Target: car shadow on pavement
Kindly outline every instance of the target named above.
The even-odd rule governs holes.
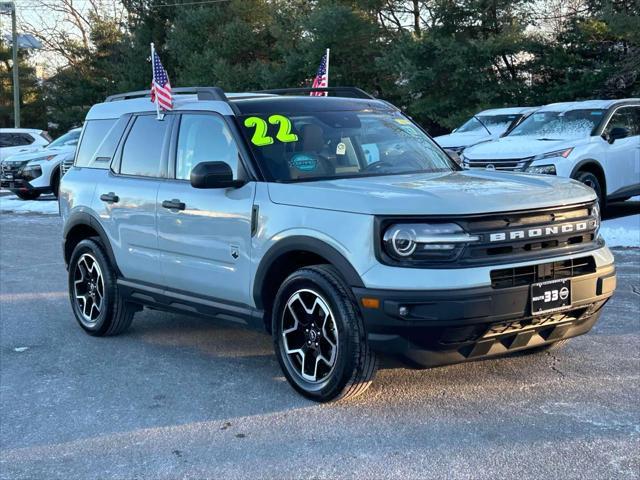
[[[608,220],[632,215],[640,214],[640,201],[635,201],[629,200],[624,202],[615,202],[609,203],[604,211],[602,216],[604,220]]]

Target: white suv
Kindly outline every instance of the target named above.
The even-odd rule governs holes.
[[[576,179],[593,188],[603,204],[606,200],[625,200],[640,193],[640,99],[623,99],[619,100],[597,100],[551,104],[541,108],[516,127],[506,136],[495,141],[474,146],[465,150],[462,159],[464,168],[480,168],[492,170],[504,170],[556,175]]]
[[[51,139],[46,131],[36,129],[16,128],[0,128],[0,160],[4,159],[8,156],[13,154],[35,150],[43,147],[50,143]]]
[[[503,135],[520,123],[539,107],[511,107],[486,110],[479,113],[473,116],[462,125],[449,134],[434,137],[434,140],[443,148],[454,152],[459,155],[464,149],[474,145],[496,139]]]
[[[15,154],[2,159],[0,163],[0,187],[11,191],[24,200],[32,200],[44,193],[52,193],[57,197],[62,163],[73,159],[82,128],[77,128],[71,130],[43,148],[28,152]]]

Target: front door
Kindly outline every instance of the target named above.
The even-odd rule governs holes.
[[[236,143],[223,117],[213,113],[185,113],[180,116],[179,123],[175,128],[172,141],[174,154],[170,160],[170,179],[160,183],[157,200],[158,240],[163,275],[168,288],[211,298],[220,298],[244,305],[250,304],[250,271],[251,212],[255,193],[255,182],[249,182],[240,188],[212,189],[194,189],[189,182],[191,169],[200,162],[213,161],[224,161],[230,165],[234,173],[234,178],[242,178],[245,174],[240,162]]]
[[[605,170],[607,182],[607,196],[615,195],[631,188],[640,186],[640,107],[636,106],[620,107],[613,115],[604,131],[605,137],[616,127],[625,128],[629,133],[628,137],[615,140],[612,144],[605,144],[606,155]]]

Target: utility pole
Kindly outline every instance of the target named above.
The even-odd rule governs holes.
[[[20,103],[18,59],[18,44],[16,24],[16,12],[15,3],[12,3],[12,8],[11,12],[12,16],[12,38],[13,80],[14,117],[14,128],[20,128]]]
[[[20,128],[20,102],[18,60],[18,38],[16,24],[16,8],[14,2],[2,2],[0,5],[0,13],[10,13],[12,17],[12,60],[13,64],[12,68],[13,74],[13,90],[14,112],[14,128]]]

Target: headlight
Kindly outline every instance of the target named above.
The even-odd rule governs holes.
[[[599,232],[601,224],[601,212],[599,202],[596,198],[596,200],[593,207],[592,206],[591,216],[596,218],[595,219],[597,223],[596,224],[596,229],[594,233],[594,238],[597,239],[599,235]]]
[[[533,158],[534,161],[537,160],[552,158],[558,157],[567,158],[571,153],[574,148],[572,147],[570,148],[564,149],[550,152],[538,155]]]
[[[556,169],[555,165],[543,165],[539,166],[531,166],[526,169],[526,172],[530,173],[541,174],[545,174],[556,175]]]
[[[480,237],[469,235],[457,224],[434,224],[398,223],[390,226],[384,231],[383,238],[384,252],[396,261],[435,260],[447,260],[455,258],[467,243],[478,241]]]
[[[40,165],[27,165],[20,172],[22,176],[26,181],[30,181],[41,176],[42,172]]]

